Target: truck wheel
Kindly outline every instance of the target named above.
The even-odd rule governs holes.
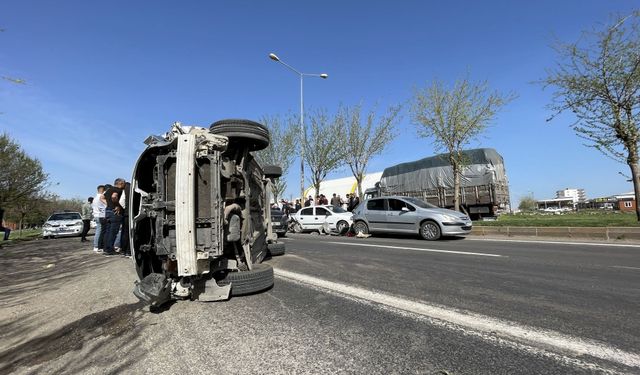
[[[354,231],[356,234],[361,233],[365,234],[369,234],[369,229],[367,224],[363,221],[359,221],[355,223],[354,227]]]
[[[270,243],[272,244],[268,244],[268,249],[271,256],[275,256],[284,255],[285,253],[285,244],[283,243]]]
[[[262,150],[268,147],[270,138],[268,129],[264,125],[250,120],[236,119],[228,119],[215,122],[210,126],[210,132],[213,134],[227,136],[231,143],[239,143],[242,147],[246,147],[251,151],[255,151]]]
[[[441,237],[441,231],[439,225],[435,222],[430,220],[426,220],[428,221],[423,222],[420,228],[420,234],[424,240],[434,241],[437,240]]]
[[[231,296],[238,296],[260,292],[273,286],[274,282],[274,278],[273,269],[270,265],[261,263],[262,264],[254,264],[252,270],[233,272],[229,272],[224,279],[220,280],[221,283],[231,283]]]
[[[282,176],[282,169],[280,166],[274,165],[266,165],[262,167],[263,171],[264,174],[266,178],[278,178]]]

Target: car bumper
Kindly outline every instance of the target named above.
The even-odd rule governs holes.
[[[81,235],[82,231],[82,227],[72,227],[70,228],[66,228],[63,230],[44,229],[43,232],[43,237],[55,237],[76,236]]]
[[[442,223],[443,225],[442,231],[442,235],[467,235],[471,233],[472,227],[472,223],[455,222],[457,223]]]
[[[273,223],[272,226],[272,231],[277,234],[283,234],[287,232],[287,229],[285,225],[281,224]]]

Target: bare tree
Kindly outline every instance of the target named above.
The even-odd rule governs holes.
[[[571,110],[577,119],[571,126],[577,135],[587,141],[586,146],[594,148],[613,159],[629,166],[634,187],[636,202],[640,201],[639,155],[638,150],[640,115],[640,12],[637,11],[627,17],[619,18],[610,26],[601,31],[587,32],[580,42],[555,46],[560,60],[556,67],[548,71],[548,76],[542,82],[545,87],[552,86],[557,90],[553,93],[553,102],[548,106],[555,112],[550,120],[560,113]],[[636,207],[636,215],[640,222],[640,207]]]
[[[276,165],[281,167],[284,175],[287,173],[295,157],[296,143],[295,144],[296,136],[295,132],[296,127],[291,125],[297,120],[290,118],[283,119],[279,116],[263,116],[260,122],[268,128],[270,133],[270,142],[269,147],[254,154],[254,156],[261,165]],[[282,196],[286,188],[286,182],[284,178],[278,178],[272,185],[272,192],[275,200]]]
[[[399,113],[402,106],[391,106],[383,116],[377,117],[374,109],[372,109],[363,116],[361,103],[351,108],[347,107],[340,108],[340,117],[345,123],[343,132],[345,141],[345,162],[349,167],[356,180],[358,196],[362,199],[363,195],[362,186],[370,159],[381,154],[392,141],[395,135],[395,126],[399,118]]]
[[[463,168],[466,163],[462,150],[473,140],[477,139],[487,128],[494,119],[498,111],[509,102],[515,98],[514,94],[503,95],[496,91],[490,91],[486,81],[473,83],[466,77],[455,82],[453,87],[449,89],[442,83],[438,81],[433,82],[429,87],[422,89],[415,89],[410,108],[413,122],[417,127],[419,136],[433,139],[435,150],[446,152],[454,174],[454,204],[455,210],[460,210],[460,180]]]
[[[321,182],[325,179],[328,173],[335,170],[344,164],[345,154],[344,140],[341,136],[344,122],[339,113],[332,117],[328,114],[326,110],[316,110],[310,117],[310,125],[304,143],[306,160],[305,160],[311,171],[311,181],[315,189],[317,195],[319,195]]]

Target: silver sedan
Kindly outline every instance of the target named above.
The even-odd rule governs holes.
[[[354,229],[356,233],[418,233],[426,240],[436,240],[444,236],[463,236],[469,234],[472,228],[472,222],[468,216],[456,211],[440,208],[415,198],[398,196],[390,196],[369,199],[363,202],[354,209]]]

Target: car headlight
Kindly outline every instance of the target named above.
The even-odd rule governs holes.
[[[43,228],[50,228],[51,226],[51,224],[49,223],[45,223],[43,226]]]
[[[459,218],[449,215],[447,215],[443,214],[442,216],[444,220],[444,221],[451,222],[456,222],[461,220]]]
[[[83,222],[82,221],[78,221],[73,224],[75,225],[83,225]]]

